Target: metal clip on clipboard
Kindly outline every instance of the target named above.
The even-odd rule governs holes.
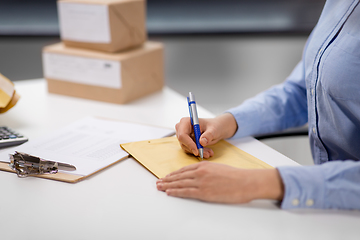
[[[54,174],[58,172],[58,170],[72,171],[76,170],[75,166],[69,164],[52,161],[41,159],[41,158],[24,153],[18,152],[13,153],[15,154],[10,154],[10,162],[9,167],[16,172],[19,177],[25,177],[33,175],[46,174]]]

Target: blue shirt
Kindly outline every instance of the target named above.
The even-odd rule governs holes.
[[[274,132],[308,123],[310,144],[315,166],[299,167],[278,167],[285,186],[285,195],[281,206],[286,209],[293,208],[323,208],[360,209],[360,62],[360,7],[359,0],[327,0],[319,20],[309,37],[304,50],[302,59],[285,82],[270,89],[246,101],[241,105],[228,111],[235,116],[239,129],[233,137],[237,137]]]

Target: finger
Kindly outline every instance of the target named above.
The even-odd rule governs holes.
[[[191,170],[189,170],[182,172],[174,174],[167,176],[164,178],[162,180],[163,184],[165,182],[172,182],[187,179],[194,179],[196,177],[194,173],[195,169]]]
[[[193,154],[192,150],[190,149],[185,145],[180,143],[181,148],[187,153],[192,154]]]
[[[191,132],[189,136],[191,137],[191,140],[192,138],[194,142],[195,140],[195,136],[194,132]]]
[[[194,170],[198,168],[199,167],[199,163],[194,163],[196,164],[191,164],[177,170],[171,173],[166,176],[167,177],[181,173],[188,171]]]
[[[190,187],[191,188],[186,188],[168,189],[166,190],[166,194],[169,196],[177,197],[186,198],[200,199],[201,197],[201,196],[200,192],[198,188]]]
[[[161,191],[165,191],[168,189],[184,188],[191,187],[196,187],[198,186],[197,182],[192,179],[183,179],[185,180],[181,180],[172,182],[158,182],[157,185],[157,189]]]
[[[199,152],[197,148],[196,144],[193,140],[193,139],[188,136],[185,136],[179,135],[178,139],[181,145],[182,149],[186,150],[185,151],[194,155],[197,156],[199,155]]]
[[[197,149],[196,144],[191,136],[192,130],[191,121],[190,123],[190,118],[182,118],[178,124],[176,124],[176,135],[183,149],[188,151],[188,152],[193,154],[197,156],[199,154]]]
[[[202,134],[200,138],[200,143],[202,146],[206,146],[214,144],[217,142],[218,142],[219,138],[216,136],[219,135],[215,132],[214,128],[209,128],[203,133]]]
[[[184,133],[188,135],[190,135],[193,131],[191,122],[189,117],[185,117],[180,120],[180,122],[175,125],[176,133]]]
[[[209,148],[205,148],[204,146],[203,157],[206,159],[212,157],[214,154],[213,150]]]
[[[185,145],[183,144],[181,144],[181,148],[187,153],[195,155],[193,156],[198,156],[199,154],[199,150],[197,148],[193,149],[191,149]]]

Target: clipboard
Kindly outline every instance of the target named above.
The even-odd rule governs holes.
[[[169,137],[165,138],[121,144],[120,146],[149,171],[158,178],[163,178],[168,174],[185,166],[200,162],[200,159],[190,154],[185,153],[181,148],[176,137]],[[253,169],[272,169],[273,167],[224,140],[222,140],[217,143],[209,147],[214,151],[214,156],[206,160],[208,161],[225,164],[236,168]]]
[[[47,160],[69,164],[76,166],[76,171],[72,172],[58,172],[54,174],[31,175],[31,176],[60,181],[71,183],[76,183],[97,173],[129,157],[128,153],[122,150],[119,146],[120,143],[140,140],[151,139],[155,137],[163,137],[174,133],[174,130],[166,128],[130,122],[109,119],[96,117],[87,117],[72,123],[45,136],[7,150],[0,153],[0,170],[15,173],[8,164],[9,154],[16,151],[21,152]]]
[[[129,155],[125,157],[124,157],[113,163],[97,171],[85,176],[72,174],[67,173],[63,172],[59,172],[55,174],[32,175],[31,177],[35,177],[65,182],[70,183],[76,183],[89,177],[94,175],[103,170],[129,157]],[[17,173],[15,171],[10,168],[9,163],[4,162],[0,162],[0,170],[13,173]]]

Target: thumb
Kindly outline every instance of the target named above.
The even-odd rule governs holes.
[[[212,127],[211,129],[208,129],[201,135],[200,140],[200,144],[203,146],[211,145],[217,143],[219,139],[214,136],[216,136],[215,131]]]

